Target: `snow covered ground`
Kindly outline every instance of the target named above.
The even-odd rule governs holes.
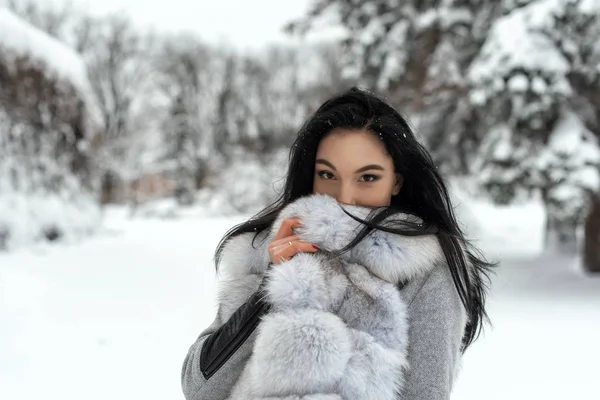
[[[202,329],[210,323],[214,315],[214,270],[211,264],[212,252],[222,234],[240,218],[211,219],[191,216],[175,219],[126,218],[126,211],[116,209],[107,214],[105,234],[82,242],[20,250],[0,256],[0,398],[7,400],[31,400],[36,399],[85,400],[183,400],[180,385],[180,368],[188,348]],[[480,238],[479,245],[503,262],[488,305],[494,325],[467,353],[453,399],[477,400],[510,399],[599,399],[600,387],[597,374],[600,357],[600,279],[585,278],[575,267],[573,261],[540,256],[542,213],[532,206],[500,210],[484,204],[471,203],[463,205],[471,218],[485,220],[486,228],[473,229]]]

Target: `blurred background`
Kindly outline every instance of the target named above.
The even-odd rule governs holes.
[[[460,220],[472,242],[500,266],[493,278],[488,304],[492,324],[465,355],[452,399],[600,399],[600,80],[600,0],[254,0],[168,0],[0,0],[0,399],[36,399],[183,399],[178,376],[188,348],[215,316],[215,275],[212,254],[224,231],[258,211],[274,198],[285,172],[289,149],[303,120],[331,95],[357,84],[387,97],[409,120],[448,181]]]

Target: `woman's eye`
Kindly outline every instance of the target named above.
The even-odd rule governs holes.
[[[361,177],[361,181],[366,182],[373,182],[378,180],[379,178],[379,176],[367,174],[368,175],[364,175]]]
[[[322,178],[328,180],[330,180],[334,178],[333,174],[327,171],[321,171],[317,174]]]

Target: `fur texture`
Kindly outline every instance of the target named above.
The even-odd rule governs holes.
[[[349,243],[362,225],[344,213],[334,198],[321,195],[313,195],[298,200],[284,209],[270,232],[263,234],[252,247],[253,234],[241,235],[227,243],[222,259],[226,278],[220,291],[229,299],[219,312],[224,320],[258,287],[263,276],[267,277],[265,295],[272,308],[259,324],[253,353],[231,394],[231,399],[325,400],[334,399],[395,399],[402,388],[408,341],[407,307],[402,301],[397,287],[398,283],[429,272],[437,264],[443,261],[443,254],[435,236],[408,237],[377,231],[371,233],[350,251],[336,258],[330,254]],[[270,268],[266,246],[273,240],[283,218],[299,217],[304,225],[295,232],[301,239],[319,247],[321,251],[314,254],[300,253],[287,262]],[[345,207],[353,214],[364,219],[370,210],[362,207]]]

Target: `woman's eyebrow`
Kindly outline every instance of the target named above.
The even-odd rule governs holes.
[[[380,165],[376,164],[371,164],[360,168],[354,172],[357,173],[364,172],[370,170],[374,170],[385,171],[385,168]],[[332,169],[332,170],[337,171],[337,170],[333,164],[328,161],[324,159],[318,159],[314,162],[317,164],[322,164],[327,166]]]
[[[317,164],[323,164],[329,167],[335,171],[337,171],[337,170],[333,164],[332,164],[328,161],[324,159],[318,159],[314,162]]]
[[[377,164],[372,164],[365,166],[356,170],[356,173],[358,173],[370,170],[374,170],[385,171],[385,168]]]

